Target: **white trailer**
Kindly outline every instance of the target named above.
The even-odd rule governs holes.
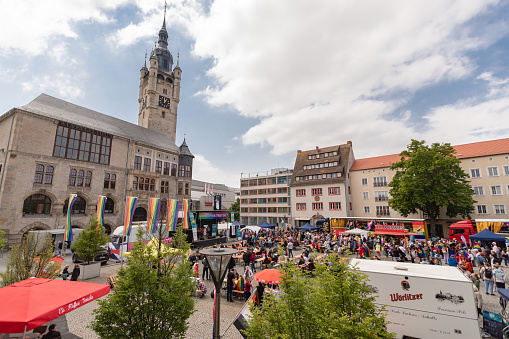
[[[386,305],[388,325],[386,329],[390,332],[396,332],[396,339],[421,339],[480,338],[481,334],[479,326],[472,282],[456,267],[427,265],[356,259],[352,259],[350,265],[358,268],[360,272],[368,275],[369,284],[376,297],[375,303],[381,306]]]

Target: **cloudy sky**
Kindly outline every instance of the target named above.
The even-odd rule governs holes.
[[[169,36],[169,48],[176,61],[178,50],[183,73],[178,118],[177,145],[185,138],[195,156],[194,179],[238,187],[241,174],[261,172],[278,167],[292,167],[297,151],[346,143],[352,141],[356,158],[398,153],[414,138],[430,142],[449,142],[453,145],[509,137],[509,2],[493,0],[352,1],[266,0],[169,0],[166,19]],[[22,1],[0,0],[2,12],[0,43],[0,113],[25,104],[44,93],[132,122],[137,123],[139,74],[146,50],[150,53],[163,20],[164,0],[26,0]]]

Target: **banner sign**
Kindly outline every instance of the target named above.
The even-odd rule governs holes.
[[[228,218],[227,213],[228,212],[202,212],[198,214],[198,219],[226,219]]]
[[[234,223],[235,221],[235,213],[233,212],[231,212],[231,223]]]
[[[414,233],[418,233],[423,236],[425,236],[425,233],[424,226],[423,222],[412,222],[413,230]]]
[[[238,240],[242,240],[242,234],[240,229],[238,229],[237,232],[237,238]]]
[[[216,236],[217,232],[217,224],[213,224],[212,227],[212,236]]]
[[[405,231],[405,229],[404,225],[382,225],[378,224],[376,225],[375,226],[375,231]]]
[[[193,240],[194,242],[198,241],[197,232],[197,226],[195,221],[194,214],[190,212],[189,214],[189,218],[191,223],[193,236]]]
[[[493,313],[487,311],[483,311],[483,327],[485,331],[489,333],[492,337],[502,339],[503,337],[503,331],[502,319],[501,315]]]

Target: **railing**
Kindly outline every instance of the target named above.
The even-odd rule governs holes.
[[[387,182],[375,182],[374,185],[374,187],[384,187],[388,186]]]
[[[389,197],[387,196],[379,196],[375,197],[375,202],[379,202],[388,201],[389,199]]]

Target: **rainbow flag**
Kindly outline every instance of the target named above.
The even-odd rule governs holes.
[[[369,247],[365,244],[364,243],[363,247],[365,251],[366,255],[365,256],[369,258],[371,255],[371,253]]]
[[[476,244],[476,246],[475,244],[473,248],[476,249],[481,250],[482,249],[480,245],[478,244]]]
[[[178,218],[179,206],[179,201],[175,199],[170,199],[169,202],[168,206],[167,225],[167,230],[170,231],[175,232],[177,229]]]
[[[189,222],[188,218],[189,210],[189,201],[188,199],[184,199],[183,202],[183,216],[184,214],[183,221],[183,228],[184,230],[189,228]]]
[[[126,211],[125,216],[124,231],[124,235],[129,236],[130,236],[131,231],[132,227],[132,221],[136,205],[137,199],[137,197],[127,197],[126,202]]]
[[[65,231],[64,236],[64,240],[65,242],[72,241],[72,236],[71,217],[72,207],[74,203],[77,199],[77,194],[70,194],[68,206],[67,214]]]
[[[150,233],[155,233],[157,228],[157,223],[159,214],[160,198],[151,198],[149,204],[149,208],[148,225],[147,232]]]
[[[441,243],[439,243],[439,245],[438,243],[436,247],[441,251],[443,250],[444,245]]]
[[[97,207],[97,217],[98,225],[97,230],[99,230],[99,226],[105,227],[104,226],[104,214],[105,206],[107,199],[107,197],[105,196],[101,196],[100,194]]]
[[[419,244],[417,244],[417,246],[416,251],[419,258],[424,258],[428,259],[426,254],[424,250],[423,251],[423,247]]]

